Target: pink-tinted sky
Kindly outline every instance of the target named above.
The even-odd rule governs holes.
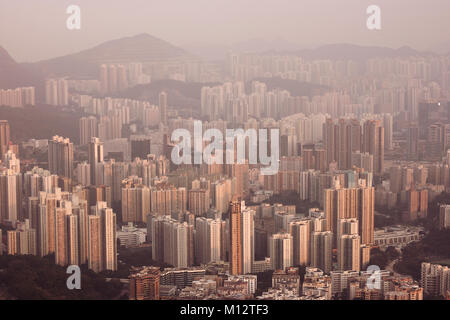
[[[341,42],[368,45],[379,45],[393,47],[408,45],[421,50],[450,50],[450,0],[230,0],[0,0],[0,44],[18,61],[36,61],[79,51],[96,45],[104,41],[146,32],[179,46],[195,43],[202,44],[219,44],[224,45],[256,38],[266,38],[270,39],[281,37],[302,47],[307,46]],[[80,5],[82,12],[82,27],[80,31],[67,31],[66,26],[66,7],[71,4]],[[369,31],[366,27],[366,8],[372,4],[380,5],[382,12],[382,31]]]

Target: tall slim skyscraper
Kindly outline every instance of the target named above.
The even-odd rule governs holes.
[[[138,183],[134,183],[128,179],[122,182],[122,222],[134,222],[134,223],[146,221],[146,217],[150,212],[150,191],[149,187]]]
[[[89,117],[84,117],[80,118],[79,122],[80,134],[80,145],[85,145],[90,143],[93,137],[97,137],[98,136],[97,119],[96,117],[91,116]]]
[[[344,271],[348,270],[359,271],[361,259],[360,258],[360,237],[358,234],[359,223],[358,225],[358,219],[353,218],[349,219],[339,219],[338,222],[337,239],[337,243],[338,267],[340,271]]]
[[[247,274],[252,272],[253,265],[254,259],[254,221],[255,211],[251,209],[245,207],[245,202],[241,206],[241,216],[242,220],[241,223],[242,238],[241,236],[242,244],[242,270],[243,274]]]
[[[100,180],[98,176],[98,165],[103,162],[103,144],[100,140],[99,138],[93,137],[89,145],[88,153],[90,168],[90,180],[91,184],[95,185],[99,184]]]
[[[333,232],[336,237],[334,242],[334,246],[337,247],[338,225],[339,219],[357,218],[359,222],[359,234],[361,237],[361,244],[373,244],[374,230],[374,214],[375,192],[374,187],[359,187],[354,188],[326,189],[324,191],[324,209],[326,221],[326,229]]]
[[[100,216],[90,215],[88,217],[88,267],[95,272],[99,272],[104,270],[104,266],[102,258],[102,239],[101,232],[102,230],[101,225],[101,221]]]
[[[88,202],[85,200],[76,200],[74,204],[73,214],[77,216],[78,228],[78,235],[79,259],[81,265],[87,263],[88,259],[89,244],[88,239]],[[73,221],[71,221],[70,226],[72,226]]]
[[[103,202],[103,207],[100,214],[102,227],[102,237],[103,235],[102,244],[102,258],[104,262],[104,266],[105,270],[116,271],[117,269],[117,249],[116,230],[117,220],[116,215],[111,208],[106,208],[106,202]]]
[[[46,104],[55,106],[58,105],[58,85],[57,80],[53,79],[48,79],[45,84],[45,98]]]
[[[450,229],[450,205],[446,205],[444,204],[440,206],[439,213],[439,229]]]
[[[268,243],[269,251],[269,255],[271,259],[272,267],[275,270],[284,270],[289,267],[293,266],[293,237],[288,233],[278,233],[270,236]]]
[[[419,128],[417,125],[413,125],[409,127],[408,126],[407,143],[407,155],[409,160],[417,160],[418,158],[418,146],[419,132]]]
[[[322,232],[313,232],[311,239],[311,266],[316,267],[322,269],[326,273],[330,273],[332,266],[332,251],[333,235],[331,231],[326,231]]]
[[[96,206],[91,208],[93,214],[88,216],[88,267],[95,272],[99,272],[104,270],[117,271],[117,249],[116,228],[117,222],[116,215],[111,208],[108,208],[106,202],[98,202]]]
[[[386,150],[391,150],[393,146],[392,144],[393,134],[393,118],[392,114],[384,114],[383,117],[384,137],[384,143]]]
[[[347,119],[340,119],[336,125],[332,119],[328,119],[323,125],[323,134],[327,164],[333,161],[336,161],[339,169],[350,169],[352,166],[352,152],[356,152],[361,150],[361,127],[358,121],[355,119],[345,120]]]
[[[58,79],[57,82],[57,86],[58,94],[57,92],[58,101],[58,105],[61,106],[67,106],[69,103],[68,84],[67,80],[65,79]]]
[[[168,113],[167,115],[168,109],[168,98],[167,93],[163,91],[159,95],[159,105],[161,117],[161,123],[167,126],[168,122]]]
[[[61,199],[60,189],[55,189],[57,193],[53,194],[51,193],[41,192],[39,196],[40,201],[39,210],[39,214],[37,224],[37,230],[38,254],[42,257],[55,252],[56,248],[55,238],[56,240],[55,230],[56,232],[55,219],[55,213],[57,208],[57,204]]]
[[[3,157],[7,152],[9,148],[10,136],[10,126],[8,121],[6,120],[0,120],[0,159],[3,159]]]
[[[311,219],[304,219],[298,220],[291,221],[289,225],[290,233],[292,236],[293,245],[292,243],[293,251],[293,266],[301,265],[308,266],[310,263],[311,234],[312,221]]]
[[[245,202],[238,200],[233,200],[230,205],[229,229],[230,243],[230,273],[234,275],[250,273],[252,272],[252,267],[254,259],[254,211],[245,207]]]
[[[15,255],[19,254],[20,246],[19,231],[15,230],[10,230],[12,231],[7,231],[7,251],[8,255]]]
[[[193,213],[197,216],[205,216],[207,211],[210,207],[210,200],[209,196],[210,192],[206,189],[197,189],[193,190],[188,191],[188,205],[189,211]]]
[[[363,136],[362,147],[362,152],[367,152],[373,155],[374,171],[375,174],[382,174],[384,169],[384,129],[381,125],[381,120],[367,120],[364,124]]]
[[[114,65],[109,65],[108,68],[108,89],[109,93],[113,93],[117,92],[118,88],[118,76],[117,67]]]
[[[128,88],[128,82],[127,73],[126,69],[124,65],[118,65],[117,68],[117,75],[118,81],[117,79],[118,85],[118,90],[121,91],[122,91]]]
[[[105,95],[109,91],[108,80],[108,69],[107,65],[104,64],[100,66],[99,74],[100,88],[100,93],[101,95]]]
[[[207,264],[211,262],[217,262],[221,260],[221,252],[222,242],[221,237],[222,221],[219,219],[213,220],[202,217],[196,218],[195,252],[195,257],[198,264]]]
[[[0,221],[9,221],[14,223],[18,220],[22,220],[22,178],[21,174],[8,169],[7,171],[0,172]]]
[[[189,224],[186,222],[180,222],[173,219],[168,216],[162,217],[151,217],[151,224],[152,250],[152,256],[153,260],[167,263],[178,268],[188,267],[193,265],[194,261],[194,236],[193,224]]]
[[[68,243],[67,220],[66,215],[68,211],[64,208],[57,208],[55,211],[55,246],[56,244],[55,251],[55,263],[64,266],[68,264]]]
[[[68,87],[68,83],[66,79],[60,78],[62,79],[47,79],[45,89],[46,104],[56,106],[64,106],[68,105],[69,101]]]
[[[326,121],[323,125],[323,138],[325,147],[326,159],[326,163],[328,164],[331,162],[336,160],[336,151],[335,138],[335,127],[334,123],[332,119],[326,119]]]
[[[360,271],[360,236],[356,234],[352,235],[342,235],[338,240],[340,243],[338,251],[338,267],[340,271],[352,270],[353,271]]]
[[[54,136],[52,140],[49,141],[48,149],[48,153],[49,171],[53,174],[71,179],[72,179],[73,175],[73,143],[70,142],[70,139],[57,136]]]
[[[78,220],[79,216],[74,214],[66,215],[67,233],[67,252],[68,250],[67,263],[70,265],[80,265],[80,244],[79,225]]]
[[[229,232],[230,238],[230,255],[229,260],[230,270],[230,274],[235,275],[242,274],[242,235],[241,214],[242,216],[241,207],[241,201],[237,200],[233,200],[230,204],[230,211],[229,222],[230,228]]]
[[[361,244],[368,245],[372,245],[374,242],[374,218],[375,196],[375,187],[366,187],[364,188],[359,188],[358,216],[359,226],[359,234],[361,238]]]

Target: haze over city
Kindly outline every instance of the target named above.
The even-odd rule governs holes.
[[[46,0],[34,1],[20,0],[16,1],[0,0],[0,37],[2,44],[18,62],[29,62],[52,58],[90,48],[101,42],[142,33],[147,33],[182,47],[217,57],[219,49],[251,40],[276,44],[281,44],[290,49],[314,48],[320,45],[335,43],[346,43],[397,48],[406,45],[419,50],[450,52],[450,44],[445,35],[445,30],[450,30],[448,15],[450,4],[447,0],[433,0],[431,5],[425,0],[380,0],[375,2],[366,0],[305,0],[301,1],[279,0],[250,0],[237,3],[221,0],[197,0],[193,1],[173,0],[164,2],[155,0],[99,0],[95,1],[79,0]],[[82,28],[75,33],[65,29],[65,9],[72,4],[79,5],[82,11]],[[372,4],[378,4],[382,11],[382,29],[376,32],[369,32],[365,27],[367,7]],[[275,46],[265,45],[276,50]]]
[[[0,1],[0,300],[146,300],[145,304],[115,310],[163,311],[169,320],[192,316],[216,319],[248,315],[277,320],[288,311],[301,313],[311,300],[325,305],[332,300],[450,300],[450,1],[388,0],[257,0],[239,1],[76,0]],[[313,305],[318,315],[325,308],[337,313],[338,303],[329,308]]]

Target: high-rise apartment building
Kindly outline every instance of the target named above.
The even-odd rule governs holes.
[[[10,126],[8,121],[6,120],[0,120],[0,158],[3,159],[3,156],[6,154],[9,149],[10,137]]]
[[[133,223],[142,222],[146,221],[146,217],[150,212],[150,188],[140,183],[134,183],[131,179],[127,179],[122,182],[122,222],[135,222]]]
[[[346,119],[340,119],[336,125],[332,119],[328,119],[323,125],[323,134],[327,164],[336,161],[339,169],[350,169],[352,166],[352,153],[361,150],[361,127],[359,123],[356,119],[344,120]]]
[[[277,233],[270,236],[268,242],[268,248],[273,270],[284,270],[289,267],[293,266],[293,238],[291,234],[287,233]]]
[[[68,263],[68,233],[67,226],[68,222],[66,217],[69,213],[66,208],[56,208],[55,213],[55,263],[65,267]]]
[[[97,118],[93,116],[88,116],[90,117],[84,117],[80,118],[79,122],[80,136],[80,145],[85,145],[89,144],[92,140],[93,137],[97,137],[98,135],[98,127]]]
[[[193,225],[183,222],[176,221],[168,216],[158,217],[153,216],[151,219],[152,260],[164,262],[179,268],[192,266],[194,262],[194,232]]]
[[[104,206],[100,210],[101,223],[102,227],[102,258],[104,262],[104,270],[117,271],[117,240],[116,233],[117,223],[117,219],[116,215],[111,208],[108,208],[106,202],[100,202],[97,206],[98,208],[100,203]]]
[[[100,89],[100,93],[101,95],[105,95],[109,91],[108,82],[108,70],[107,65],[103,64],[100,67],[99,73]]]
[[[102,236],[101,232],[102,230],[101,225],[101,221],[100,216],[90,215],[88,217],[88,267],[95,272],[99,272],[104,270],[104,266],[102,258]]]
[[[382,125],[380,120],[368,120],[364,123],[363,132],[363,137],[361,146],[362,148],[362,152],[367,152],[373,155],[374,169],[374,174],[382,174],[384,170],[384,129]]]
[[[110,93],[114,93],[118,91],[118,76],[117,67],[114,65],[109,65],[108,68],[108,92]]]
[[[168,122],[168,97],[167,93],[163,91],[159,95],[159,105],[161,118],[161,122],[162,124],[167,126]]]
[[[80,247],[81,241],[79,232],[79,228],[80,224],[78,220],[80,216],[75,214],[71,214],[66,216],[67,236],[67,263],[70,265],[80,265]]]
[[[72,179],[73,175],[73,144],[68,138],[64,138],[59,136],[55,136],[49,141],[48,150],[48,155],[49,171],[53,174],[71,179]]]
[[[0,172],[0,222],[8,221],[14,223],[18,220],[22,220],[22,175],[13,171],[9,169],[4,171]]]
[[[68,83],[66,79],[47,79],[45,86],[45,98],[46,104],[56,106],[66,106],[69,104]]]
[[[414,125],[413,125],[409,127],[408,126],[407,137],[407,156],[409,160],[417,160],[418,158],[418,147],[419,131],[419,127]]]
[[[450,205],[441,205],[439,210],[439,228],[442,229],[450,229]]]
[[[441,296],[446,297],[450,288],[450,267],[445,266],[423,262],[421,266],[421,279],[420,284],[423,289],[424,293],[433,296]]]
[[[220,180],[213,183],[211,187],[213,188],[212,195],[213,195],[212,204],[219,212],[224,213],[228,212],[231,199],[232,199],[233,191],[234,180],[228,179]]]
[[[106,202],[98,202],[94,208],[93,206],[92,214],[88,216],[88,226],[87,230],[88,246],[88,267],[95,272],[106,270],[117,271],[117,249],[116,228],[117,222],[116,215],[111,208],[108,208]]]
[[[198,264],[207,264],[211,262],[219,262],[221,259],[222,243],[222,226],[224,223],[224,221],[217,219],[210,219],[203,217],[198,217],[196,220],[195,249],[195,259]]]
[[[297,266],[300,265],[308,266],[310,263],[310,257],[311,241],[312,223],[312,219],[302,219],[300,220],[294,220],[289,223],[289,231],[292,236],[293,261],[293,265]],[[322,231],[320,230],[313,230],[316,231]]]
[[[242,231],[241,218],[242,214],[241,201],[235,200],[230,203],[229,229],[230,243],[230,255],[229,259],[230,263],[230,274],[234,275],[238,275],[243,273],[242,268]]]
[[[361,237],[361,244],[372,244],[374,235],[374,216],[375,194],[374,187],[359,187],[357,188],[350,188],[328,189],[324,190],[324,209],[326,221],[326,227],[328,231],[332,231],[337,237],[338,227],[338,220],[341,219],[356,218],[359,222],[359,234]]]
[[[254,257],[254,211],[245,207],[245,202],[237,200],[233,200],[230,204],[229,229],[230,243],[229,249],[230,251],[230,273],[235,275],[251,273]]]
[[[316,267],[322,270],[326,273],[330,272],[332,267],[332,255],[333,239],[333,235],[331,231],[325,231],[323,232],[313,232],[311,236],[311,266]]]
[[[210,193],[209,190],[205,189],[194,189],[189,191],[188,192],[188,207],[189,211],[193,213],[197,216],[205,216],[210,207],[210,196],[209,198]]]
[[[346,234],[340,236],[338,240],[339,243],[338,248],[338,269],[342,271],[349,270],[354,270],[359,271],[361,262],[360,257],[360,236],[356,234]]]
[[[172,186],[166,186],[168,185],[164,186],[151,188],[150,193],[150,211],[158,216],[169,215],[173,212],[185,212],[187,209],[187,192],[186,188],[176,188]]]
[[[100,140],[100,139],[95,137],[93,138],[92,138],[88,148],[88,153],[90,169],[90,181],[92,185],[96,185],[100,183],[100,179],[98,171],[99,171],[99,164],[103,162],[103,144]]]

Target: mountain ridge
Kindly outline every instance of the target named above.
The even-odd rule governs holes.
[[[142,33],[137,35],[115,39],[103,42],[91,48],[67,55],[36,62],[34,65],[38,66],[44,70],[44,72],[59,75],[69,74],[77,76],[93,76],[97,74],[99,64],[106,63],[150,62],[178,60],[191,60],[197,58],[186,51],[163,40],[145,33]]]
[[[0,46],[0,88],[7,89],[22,86],[35,86],[40,93],[43,88],[43,78],[63,76],[97,78],[99,63],[119,63],[136,62],[179,61],[200,60],[198,57],[181,48],[147,33],[141,33],[136,35],[103,42],[91,48],[67,55],[32,63],[17,63],[4,47]],[[387,47],[357,45],[345,43],[338,43],[319,46],[314,49],[292,50],[275,50],[258,53],[267,54],[275,52],[279,54],[294,54],[307,59],[328,59],[361,61],[378,57],[401,57],[414,56],[437,55],[436,53],[419,51],[407,46],[403,46],[395,49]],[[275,39],[266,43],[283,43],[283,39]],[[253,43],[260,43],[257,38]]]
[[[42,84],[42,76],[38,71],[28,67],[26,65],[17,63],[11,56],[7,50],[4,47],[0,46],[0,89],[13,89],[18,87],[31,86],[35,86],[39,90]]]

